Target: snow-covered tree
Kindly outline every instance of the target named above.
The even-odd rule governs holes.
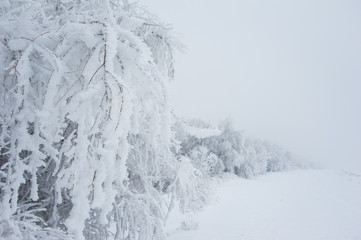
[[[173,76],[172,40],[167,29],[148,13],[125,0],[51,1],[30,0],[26,1],[3,1],[0,5],[0,79],[1,110],[0,127],[1,202],[0,237],[6,239],[63,239],[68,238],[83,239],[162,239],[162,222],[165,218],[165,201],[160,197],[174,179],[178,163],[169,150],[171,136],[167,89],[168,82]]]

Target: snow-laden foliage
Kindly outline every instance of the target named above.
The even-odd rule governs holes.
[[[218,175],[223,172],[224,167],[222,161],[213,153],[208,150],[208,148],[203,145],[201,145],[194,148],[189,152],[189,156],[195,168],[199,169],[202,173],[203,175],[208,176],[213,176]]]
[[[89,1],[2,1],[0,8],[0,53],[1,159],[1,204],[0,235],[2,239],[62,239],[66,238],[109,239],[162,239],[162,222],[165,218],[166,203],[160,194],[167,191],[167,186],[174,180],[178,162],[173,158],[170,149],[170,123],[167,90],[167,83],[173,76],[172,41],[166,28],[159,24],[154,17],[126,1],[93,0]]]
[[[219,130],[205,123],[200,124],[200,120],[194,120],[186,122],[183,120],[178,119],[175,125],[177,126],[175,135],[181,146],[178,154],[189,157],[196,168],[207,176],[212,176],[220,174],[222,172],[228,172],[233,173],[239,176],[247,178],[263,174],[267,172],[286,170],[291,168],[298,167],[296,162],[289,152],[278,146],[269,142],[256,139],[252,139],[245,136],[240,131],[234,130],[231,123],[228,119],[222,123]],[[189,132],[188,129],[198,128],[198,132],[195,131]]]

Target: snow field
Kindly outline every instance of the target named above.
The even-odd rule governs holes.
[[[238,178],[229,179],[220,185],[215,194],[217,200],[195,215],[184,215],[177,212],[172,213],[166,226],[167,240],[297,240],[341,240],[345,239],[354,240],[361,239],[361,175],[345,171],[325,170],[299,170],[279,173],[272,173],[249,180]]]

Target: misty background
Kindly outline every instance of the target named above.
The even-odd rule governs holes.
[[[361,1],[352,0],[314,1],[273,1],[261,0],[251,1],[229,0],[225,1],[207,0],[194,1],[190,0],[177,1],[163,0],[141,0],[140,3],[166,23],[170,24],[177,39],[186,46],[185,52],[176,54],[176,79],[172,84],[172,102],[179,115],[189,118],[200,118],[216,125],[225,118],[231,118],[236,128],[244,131],[248,136],[265,139],[278,143],[289,150],[297,157],[312,161],[318,162],[327,167],[344,168],[361,170]]]

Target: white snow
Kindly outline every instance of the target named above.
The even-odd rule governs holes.
[[[198,138],[205,138],[213,136],[217,136],[221,134],[221,132],[219,129],[215,128],[201,128],[188,125],[184,124],[184,131],[188,133],[189,135],[194,136]]]
[[[248,180],[239,178],[228,179],[219,186],[215,196],[217,200],[197,214],[190,216],[183,215],[178,212],[171,213],[166,228],[167,240],[291,240],[340,240],[347,239],[352,240],[361,239],[361,174],[344,171],[328,170],[298,170],[281,173],[274,173]]]

